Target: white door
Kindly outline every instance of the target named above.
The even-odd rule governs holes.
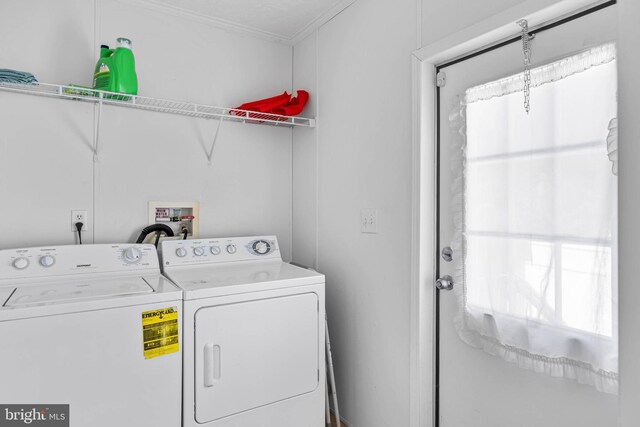
[[[438,420],[440,427],[611,427],[617,426],[617,397],[572,380],[521,368],[514,359],[510,362],[469,345],[461,340],[455,325],[459,307],[455,291],[439,290],[438,294],[439,314],[439,352]],[[459,129],[451,120],[450,113],[458,104],[457,97],[468,89],[520,73],[523,69],[523,43],[517,42],[446,67],[446,85],[439,90],[440,121],[439,126],[440,179],[439,188],[439,251],[453,245],[456,222],[452,185],[454,177],[452,149]],[[533,67],[554,62],[592,47],[616,40],[616,7],[610,7],[537,34],[533,42]],[[484,209],[483,202],[490,206],[501,191],[509,192],[520,185],[518,173],[507,173],[520,167],[514,157],[498,150],[483,157],[484,167],[496,173],[507,170],[504,181],[495,187],[478,190],[478,182],[472,183],[475,193],[465,202],[477,211]],[[529,128],[509,128],[513,123],[509,116],[514,111],[524,109],[523,93],[519,91],[515,101],[498,111],[485,111],[489,114],[504,114],[504,121],[496,125],[496,132],[516,137],[521,133],[537,131]],[[526,195],[509,198],[512,205],[488,215],[500,225],[504,221],[518,222],[518,216],[539,208],[525,205],[531,199]],[[542,103],[533,93],[531,100],[531,114],[538,114],[541,108],[558,108],[559,113],[549,114],[550,120],[564,120],[560,110],[573,102],[576,109],[593,100],[576,97],[564,97],[561,92],[553,103]],[[553,156],[562,152],[579,163],[582,147],[573,147],[566,150],[549,150],[523,147],[525,160],[530,161],[536,156]],[[489,256],[504,257],[494,265],[510,262],[511,256],[487,241],[478,240],[474,253],[478,253],[478,247]],[[556,309],[555,316],[569,316],[569,310],[580,311],[581,307],[571,307],[572,301],[564,300],[565,314],[559,313],[560,298],[568,299],[572,294],[565,288],[565,293],[557,292],[551,297],[557,297],[550,306]],[[439,277],[456,276],[455,263],[439,258]],[[470,265],[468,274],[501,274],[484,265]],[[567,274],[575,273],[556,264],[553,269],[539,274],[556,274],[559,282]],[[580,191],[590,191],[591,181],[568,192],[570,197],[580,198]],[[483,230],[485,235],[499,239],[518,238],[489,230]],[[479,141],[469,138],[466,143],[491,145],[496,141]],[[583,141],[584,151],[590,153],[595,141]],[[541,236],[541,246],[554,248],[554,243]],[[602,156],[607,157],[606,145],[599,144]],[[558,179],[553,185],[563,185],[571,180]],[[488,283],[499,283],[501,277],[490,277]],[[589,118],[580,128],[590,128]],[[575,243],[580,246],[580,236],[573,236]],[[587,218],[590,207],[586,204],[584,211]],[[454,250],[453,257],[461,257],[461,253]],[[562,206],[562,200],[556,200],[556,206]],[[566,321],[567,329],[572,327],[571,321]],[[519,31],[514,22],[514,35]],[[601,102],[610,102],[609,95]],[[618,328],[614,319],[611,328]],[[481,112],[475,111],[474,121]],[[565,136],[551,135],[557,139]],[[478,260],[469,259],[472,264]]]
[[[195,315],[195,418],[198,423],[206,423],[314,391],[319,385],[318,334],[318,297],[314,292],[297,295],[200,308]]]

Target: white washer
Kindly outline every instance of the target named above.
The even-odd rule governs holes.
[[[0,404],[40,405],[55,404],[70,404],[70,427],[111,427],[116,425],[177,427],[181,422],[181,351],[146,359],[143,344],[143,313],[172,308],[178,312],[178,332],[181,327],[181,291],[160,274],[157,253],[153,245],[79,245],[54,247],[0,250]]]
[[[170,241],[162,242],[162,260],[164,274],[184,290],[184,302],[183,427],[323,427],[325,423],[325,344],[324,275],[282,262],[275,236]]]

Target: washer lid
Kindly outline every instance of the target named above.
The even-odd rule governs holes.
[[[35,285],[16,287],[3,306],[6,308],[13,308],[26,307],[34,305],[54,304],[111,297],[153,293],[155,291],[143,277],[118,278],[117,280],[110,278],[75,280],[70,282],[46,283]]]

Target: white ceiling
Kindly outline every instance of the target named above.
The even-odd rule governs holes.
[[[297,42],[333,17],[356,0],[149,0],[150,3],[154,3],[167,9],[200,17],[222,25],[255,35],[292,44]]]

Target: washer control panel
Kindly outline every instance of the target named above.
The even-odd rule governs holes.
[[[162,266],[173,266],[242,261],[261,259],[281,259],[276,236],[256,236],[252,237],[219,238],[188,240],[166,240],[162,242]]]
[[[84,245],[62,246],[0,250],[0,280],[7,279],[46,277],[61,275],[68,275],[88,273],[125,272],[141,270],[159,270],[159,266],[156,249],[153,245],[141,244],[99,244],[97,245]]]

